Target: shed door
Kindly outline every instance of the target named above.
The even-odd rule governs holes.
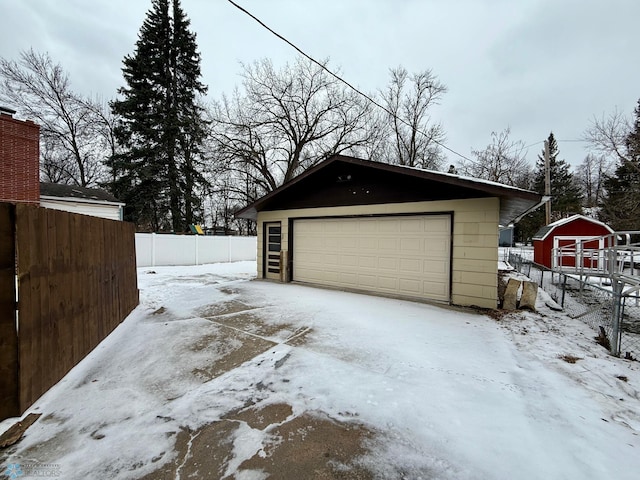
[[[451,219],[449,215],[401,216],[306,219],[295,220],[293,224],[293,280],[307,283],[441,301],[450,301],[450,275]]]

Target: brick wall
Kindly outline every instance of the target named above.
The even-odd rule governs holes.
[[[39,126],[30,121],[23,121],[15,119],[9,114],[2,112],[0,116],[0,201],[38,203],[40,199],[39,182]]]

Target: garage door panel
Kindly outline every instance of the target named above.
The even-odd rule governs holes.
[[[378,265],[378,261],[377,257],[371,256],[361,256],[357,258],[359,259],[358,266],[361,267],[365,268],[376,269]]]
[[[405,272],[420,273],[422,272],[421,263],[421,258],[399,258],[399,270]]]
[[[401,216],[356,218],[295,220],[293,228],[293,280],[352,289],[448,301],[449,297],[450,255],[450,216]]]
[[[357,222],[339,222],[338,225],[338,231],[342,234],[347,235],[351,235],[355,234],[359,232],[359,226]]]
[[[450,223],[449,217],[444,218],[433,218],[427,223],[422,224],[425,226],[425,232],[432,232],[432,233],[448,231]]]
[[[376,233],[378,230],[378,225],[376,222],[372,221],[368,221],[365,219],[360,219],[356,220],[358,227],[359,232],[362,233]]]
[[[379,250],[383,251],[387,251],[393,253],[398,250],[398,239],[394,238],[388,238],[378,237],[378,246]]]
[[[365,287],[375,288],[378,287],[378,277],[374,275],[367,275],[361,274],[359,275],[358,276],[358,285]]]
[[[418,295],[422,294],[422,281],[415,279],[399,278],[399,289],[403,291],[409,292],[413,294]]]
[[[358,275],[355,273],[339,272],[338,275],[338,281],[341,285],[339,286],[352,285],[357,285],[358,283]]]
[[[444,285],[433,282],[423,281],[423,291],[428,295],[435,297],[444,295],[448,292]]]
[[[418,238],[400,238],[400,254],[421,254],[424,252],[422,239]]]
[[[365,236],[358,238],[358,247],[361,249],[368,249],[377,250],[378,247],[378,243],[376,238],[372,237],[363,237]]]
[[[404,219],[399,221],[399,231],[403,233],[419,233],[424,232],[424,221],[419,218],[413,218],[411,219]]]
[[[439,273],[443,275],[448,275],[448,271],[449,267],[448,263],[441,260],[424,260],[422,263],[423,268],[423,272],[428,273]]]
[[[358,256],[354,255],[341,255],[340,258],[340,263],[345,266],[348,267],[357,267],[358,265]]]
[[[395,258],[383,257],[378,257],[378,268],[379,268],[383,270],[398,270],[398,264],[399,260]]]
[[[396,233],[398,228],[398,226],[397,221],[391,220],[380,220],[378,224],[378,232],[381,233]]]
[[[379,288],[389,291],[397,291],[398,289],[398,278],[380,276],[382,277],[378,277],[378,284]]]
[[[443,255],[448,255],[450,250],[450,243],[448,239],[443,239],[438,238],[434,239],[430,239],[425,242],[425,256],[429,258],[442,258]]]

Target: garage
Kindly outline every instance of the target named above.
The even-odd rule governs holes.
[[[430,215],[410,216],[406,215],[344,218],[293,219],[293,281],[362,291],[449,302],[450,294],[451,215]]]
[[[543,197],[536,193],[508,186],[452,174],[371,161],[335,154],[236,212],[236,217],[255,221],[257,229],[257,275],[259,279],[284,283],[293,282],[409,299],[490,308],[497,307],[498,234],[501,225],[509,225],[542,203]]]

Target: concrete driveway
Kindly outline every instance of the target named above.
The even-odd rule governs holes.
[[[624,412],[639,405],[635,383],[640,377],[635,366],[589,349],[590,358],[627,377],[626,388],[613,392],[625,406],[601,401],[600,386],[575,382],[572,373],[586,367],[587,335],[579,322],[572,326],[575,338],[560,332],[528,333],[548,320],[541,317],[515,316],[500,322],[471,311],[306,287],[254,281],[251,264],[140,269],[141,307],[33,408],[43,414],[20,443],[1,453],[5,464],[56,464],[63,478],[225,478],[232,479],[367,478],[430,479],[634,478],[639,466],[636,416]],[[572,353],[573,344],[582,351],[582,365],[563,362],[558,355]]]

